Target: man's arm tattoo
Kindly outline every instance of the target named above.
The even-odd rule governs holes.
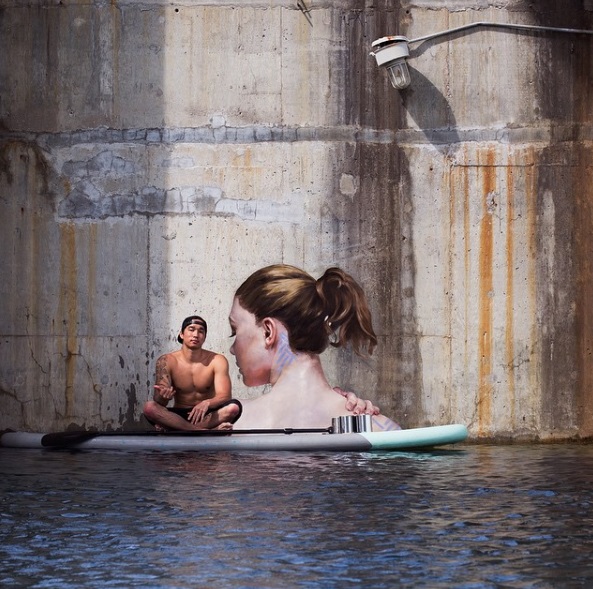
[[[167,363],[165,357],[161,356],[157,360],[155,372],[155,384],[163,385],[167,386],[171,386],[171,378],[169,372],[167,368]]]

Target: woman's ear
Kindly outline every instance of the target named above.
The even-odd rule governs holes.
[[[278,330],[276,324],[273,319],[267,317],[262,320],[262,325],[264,332],[264,343],[267,348],[272,346],[275,344],[278,334]]]

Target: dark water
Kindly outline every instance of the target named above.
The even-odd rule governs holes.
[[[593,587],[593,446],[556,445],[552,446],[462,446],[451,452],[412,454],[177,454],[16,450],[0,448],[0,587],[71,588],[196,587],[219,588],[378,588],[406,587],[455,588],[509,587]]]

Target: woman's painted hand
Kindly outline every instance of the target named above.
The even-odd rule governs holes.
[[[380,409],[369,400],[360,399],[355,393],[345,391],[339,387],[334,387],[334,391],[346,398],[346,410],[356,415],[366,414],[371,415],[377,415],[380,413]]]

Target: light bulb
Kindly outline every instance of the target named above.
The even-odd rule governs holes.
[[[387,66],[389,78],[393,87],[399,90],[403,89],[409,86],[411,82],[411,78],[405,57],[395,61]]]

